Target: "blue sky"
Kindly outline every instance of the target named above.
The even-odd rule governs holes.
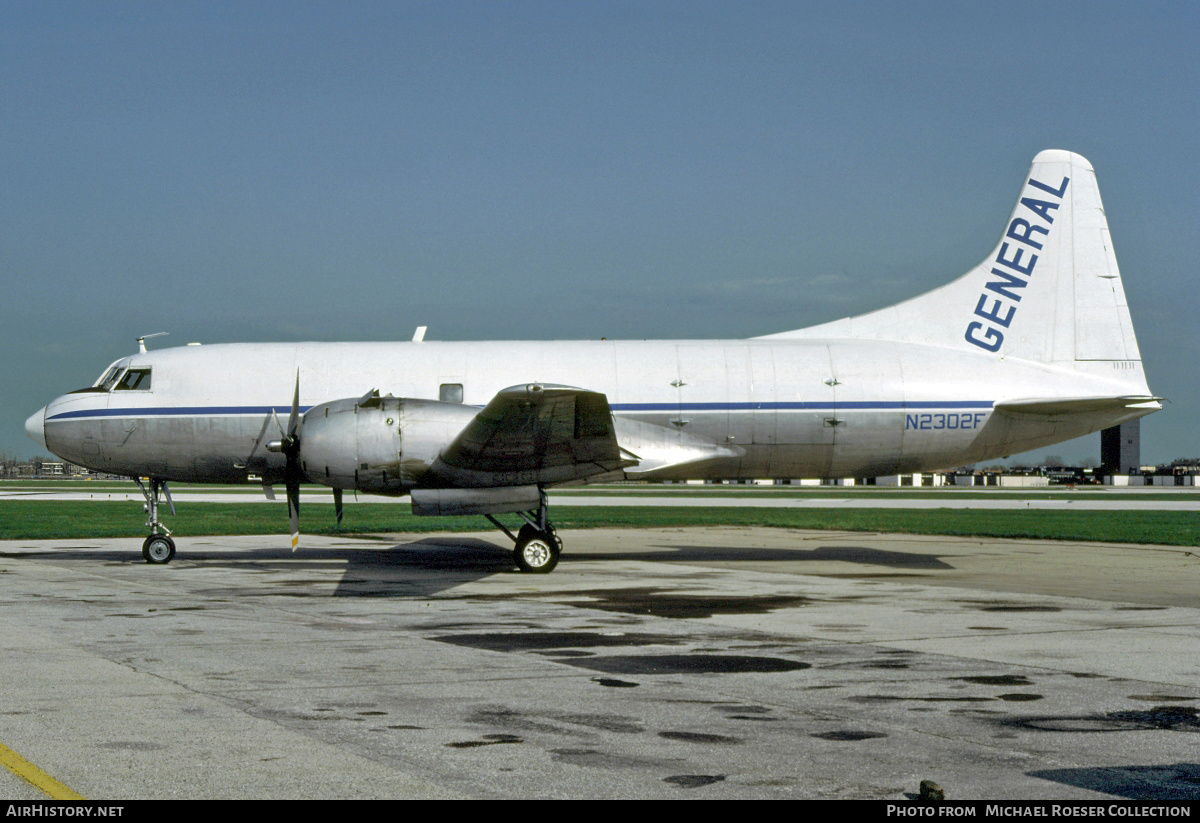
[[[419,324],[437,339],[746,337],[806,326],[884,306],[947,282],[984,258],[995,244],[1033,156],[1045,147],[1077,150],[1095,165],[1152,390],[1172,401],[1142,424],[1144,461],[1200,455],[1196,429],[1194,238],[1200,222],[1200,7],[1181,3],[425,2],[52,3],[0,3],[0,323],[5,379],[0,395],[0,453],[33,455],[22,421],[50,398],[90,382],[142,334],[170,331],[157,345],[270,340],[407,340]],[[1043,452],[1097,457],[1098,436]]]

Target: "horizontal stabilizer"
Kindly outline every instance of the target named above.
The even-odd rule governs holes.
[[[1122,397],[1054,398],[1034,398],[997,402],[994,407],[996,411],[1018,414],[1033,414],[1042,415],[1073,414],[1093,412],[1118,411],[1124,409],[1153,411],[1161,409],[1160,398],[1145,396],[1126,396]]]

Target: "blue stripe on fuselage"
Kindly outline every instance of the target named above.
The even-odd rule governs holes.
[[[47,421],[55,420],[105,417],[146,417],[169,416],[218,416],[277,414],[290,415],[291,405],[274,407],[247,407],[241,406],[219,407],[139,407],[116,409],[95,409],[64,412],[47,417]],[[300,407],[300,413],[306,412],[312,407]]]
[[[891,410],[896,411],[923,409],[991,409],[994,401],[882,401],[818,402],[789,401],[785,402],[701,402],[675,403],[615,403],[610,406],[613,412],[742,411]],[[286,415],[290,414],[291,405],[281,406],[234,406],[154,407],[76,410],[64,412],[48,417],[47,421],[74,419],[119,417],[211,416],[262,415],[272,413]],[[301,407],[300,413],[306,412],[312,407]]]

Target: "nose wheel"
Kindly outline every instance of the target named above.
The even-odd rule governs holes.
[[[142,554],[147,563],[154,564],[165,564],[170,562],[174,557],[176,550],[174,542],[169,536],[161,534],[152,534],[145,539],[142,548]]]

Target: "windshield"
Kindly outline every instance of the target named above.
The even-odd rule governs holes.
[[[109,366],[99,379],[89,387],[77,390],[70,393],[99,392],[106,392],[111,391],[116,384],[128,362],[126,358]],[[149,388],[149,380],[147,378],[146,385],[141,388]]]
[[[122,370],[121,366],[114,366],[102,377],[98,384],[99,388],[105,391],[110,391],[115,384]]]
[[[131,390],[148,391],[151,386],[151,368],[132,368],[125,371],[119,382],[116,383],[115,390]]]

